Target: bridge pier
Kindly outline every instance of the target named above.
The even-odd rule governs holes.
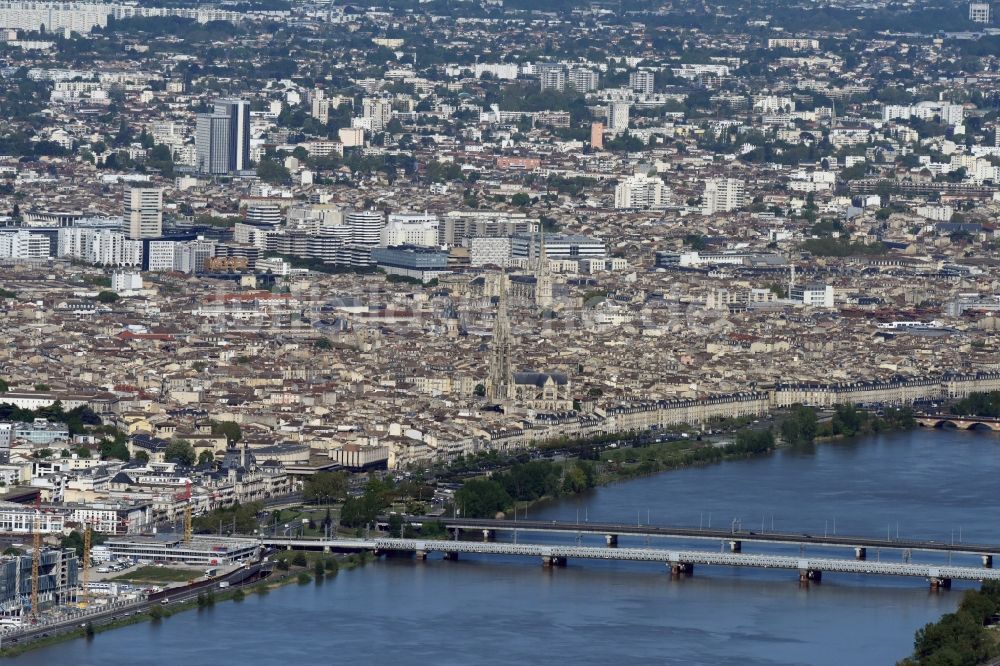
[[[444,553],[443,558],[446,560],[458,561],[459,557],[459,553],[455,551],[448,551]]]
[[[428,555],[426,550],[418,550],[414,552],[415,559],[421,561],[425,561]]]
[[[982,563],[984,568],[993,568],[993,555],[982,555],[981,557]]]
[[[671,578],[675,579],[680,577],[682,574],[687,575],[692,575],[694,570],[694,566],[692,563],[682,562],[674,562],[669,564],[668,564],[670,571]]]
[[[944,589],[950,589],[952,582],[950,578],[943,578],[933,577],[929,579],[930,589],[933,591]]]
[[[867,551],[865,547],[855,547],[854,551],[856,560],[862,561],[866,560],[867,555]]]
[[[799,571],[799,580],[800,584],[807,584],[810,582],[821,582],[822,578],[822,573],[820,570],[812,569],[803,569]]]
[[[742,542],[739,540],[730,540],[729,545],[730,551],[734,553],[742,553]]]
[[[329,545],[325,545],[324,547],[323,545],[323,552],[325,553],[329,553],[331,552],[331,548]]]
[[[610,548],[614,548],[618,547],[618,535],[613,534],[609,534],[605,536],[606,540],[606,545]]]
[[[543,555],[542,558],[542,564],[544,568],[561,567],[566,567],[566,558],[557,556]]]
[[[483,529],[482,532],[484,542],[490,542],[495,540],[495,531],[491,529]]]

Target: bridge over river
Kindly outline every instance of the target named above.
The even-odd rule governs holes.
[[[429,553],[440,553],[447,559],[457,559],[461,554],[539,557],[544,566],[564,566],[569,559],[613,560],[664,563],[674,577],[693,573],[695,565],[704,565],[793,570],[798,572],[800,583],[819,582],[824,572],[927,578],[932,589],[950,587],[952,580],[1000,580],[1000,570],[965,566],[942,566],[930,564],[875,562],[859,559],[799,557],[764,554],[747,554],[740,552],[717,552],[652,548],[630,548],[464,541],[391,538],[357,539],[337,538],[265,537],[261,538],[264,545],[277,548],[317,549],[345,552],[369,551],[378,554],[400,553],[426,559]]]
[[[757,532],[741,529],[722,529],[593,522],[560,522],[554,521],[477,519],[444,516],[432,518],[424,516],[404,516],[403,521],[415,525],[428,520],[439,520],[448,530],[481,531],[485,540],[490,540],[499,532],[540,533],[561,533],[603,535],[609,548],[617,545],[619,536],[625,535],[671,539],[725,541],[733,552],[741,552],[743,543],[753,542],[794,545],[803,547],[814,546],[852,548],[858,560],[867,559],[868,549],[938,552],[975,555],[980,556],[985,567],[992,567],[994,555],[1000,553],[1000,544],[951,543],[935,541],[843,535],[821,535],[768,531]],[[388,524],[383,519],[379,524],[383,526]]]
[[[944,414],[917,414],[913,416],[919,426],[937,428],[952,426],[961,430],[982,429],[987,429],[1000,433],[1000,418],[969,416],[963,416]]]

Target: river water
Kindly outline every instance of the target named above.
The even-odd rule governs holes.
[[[111,664],[149,665],[358,663],[367,664],[600,664],[616,663],[789,665],[794,664],[891,664],[910,652],[914,630],[956,608],[963,586],[931,593],[925,580],[825,574],[822,583],[800,588],[796,572],[700,567],[691,576],[672,581],[661,564],[570,561],[568,567],[545,571],[536,560],[464,557],[460,561],[387,559],[310,586],[288,586],[264,595],[100,634],[93,641],[77,640],[28,653],[13,660],[20,666]],[[782,451],[770,456],[672,472],[613,485],[532,509],[528,518],[728,526],[738,519],[744,529],[847,534],[1000,543],[1000,492],[1000,437],[986,432],[914,431]],[[868,554],[870,559],[900,560],[899,551]],[[852,552],[810,549],[808,554],[850,556]],[[693,542],[686,545],[713,550],[722,546],[714,542]],[[621,539],[620,546],[641,545],[641,538]],[[977,564],[973,559],[955,556],[954,563]]]

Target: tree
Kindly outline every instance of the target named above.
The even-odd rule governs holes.
[[[531,199],[529,195],[523,192],[519,192],[511,197],[511,204],[515,206],[522,207],[528,206],[531,202]]]
[[[211,431],[214,436],[225,436],[229,445],[231,446],[242,440],[242,432],[240,427],[237,423],[229,421],[213,421],[211,425]]]
[[[257,171],[257,175],[265,182],[276,184],[288,184],[291,180],[291,175],[288,169],[284,165],[277,161],[272,159],[265,158],[260,161]]]
[[[199,453],[197,462],[199,466],[204,465],[214,465],[215,459],[214,452],[209,450],[204,450]]]
[[[306,479],[303,486],[303,497],[307,502],[340,500],[347,495],[347,474],[343,472],[319,472]]]
[[[141,463],[145,464],[149,462],[150,458],[148,453],[143,450],[139,450],[135,455],[135,460]]]
[[[118,294],[112,291],[105,290],[100,292],[96,298],[98,302],[106,304],[110,304],[114,303],[119,300]]]
[[[0,379],[0,393],[4,393],[9,391],[9,385],[6,381],[1,378]]]
[[[492,479],[481,478],[468,480],[455,494],[455,503],[460,509],[463,516],[471,518],[492,518],[499,512],[506,510],[512,503],[511,497],[501,484]]]
[[[195,465],[196,457],[193,447],[188,441],[181,439],[175,439],[169,443],[164,452],[164,457],[166,461],[180,464],[188,466]]]

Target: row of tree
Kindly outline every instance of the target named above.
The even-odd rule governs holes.
[[[972,393],[968,396],[954,404],[951,411],[955,414],[997,418],[1000,417],[1000,391],[995,391],[991,392],[980,392]]]
[[[937,623],[930,623],[916,632],[912,656],[902,661],[902,666],[938,666],[968,664],[981,664],[1000,655],[1000,646],[995,639],[994,632],[985,625],[1000,611],[1000,582],[986,581],[979,590],[970,590],[966,592],[958,609],[953,613],[946,614]]]

